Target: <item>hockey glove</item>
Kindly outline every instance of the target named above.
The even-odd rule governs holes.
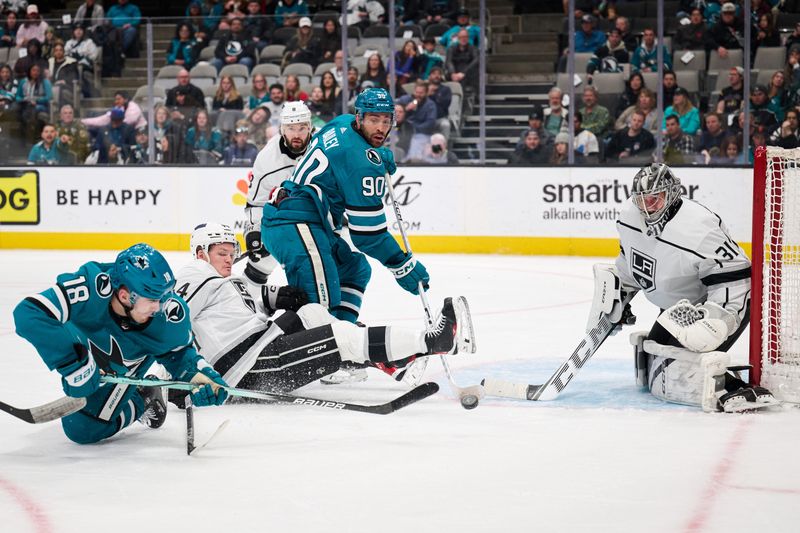
[[[215,371],[212,367],[205,367],[192,378],[191,382],[200,386],[191,393],[192,404],[199,407],[215,405],[222,405],[228,397],[228,392],[223,388],[228,386],[219,373]]]
[[[264,251],[263,245],[261,241],[261,234],[260,230],[253,226],[247,225],[251,227],[245,227],[244,237],[246,249],[250,254],[252,261],[257,261],[261,258]]]
[[[397,171],[397,167],[395,161],[394,155],[390,148],[385,147],[377,148],[377,149],[384,163],[385,169],[390,175],[392,175]]]
[[[86,347],[81,344],[74,344],[73,346],[78,360],[58,368],[57,370],[62,376],[61,380],[63,389],[67,396],[79,398],[89,396],[98,390],[100,383],[100,373],[93,357]]]
[[[422,282],[424,289],[427,290],[430,278],[425,267],[410,254],[405,254],[401,262],[394,265],[390,264],[386,266],[391,271],[399,285],[407,291],[415,295],[419,295],[419,283]]]
[[[306,292],[301,288],[287,285],[279,287],[272,285],[267,285],[262,287],[262,297],[265,308],[272,314],[279,309],[289,310],[296,312],[301,307],[309,302]]]

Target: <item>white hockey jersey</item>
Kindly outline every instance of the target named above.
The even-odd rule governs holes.
[[[303,154],[295,154],[286,148],[282,135],[274,135],[259,153],[253,165],[245,212],[247,216],[247,221],[255,227],[259,228],[262,215],[262,208],[269,198],[270,193],[274,187],[280,186],[283,181],[290,178],[297,162],[302,158]]]
[[[261,349],[283,331],[274,326],[274,334],[264,334],[271,324],[258,297],[254,298],[248,291],[246,283],[239,277],[222,278],[208,262],[198,259],[193,261],[178,272],[176,283],[176,292],[183,297],[189,306],[191,323],[197,349],[223,376],[229,384],[236,384],[253,365]],[[227,356],[231,359],[228,364],[219,361]]]
[[[750,293],[750,262],[744,252],[730,236],[722,220],[703,205],[684,197],[680,207],[658,236],[648,236],[642,215],[629,198],[616,224],[620,239],[620,253],[615,263],[624,287],[642,291],[648,300],[662,309],[666,309],[684,297],[696,305],[711,300],[734,314],[740,323],[749,307]]]

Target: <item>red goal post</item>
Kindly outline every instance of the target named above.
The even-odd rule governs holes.
[[[753,366],[750,382],[767,387],[779,398],[787,401],[800,402],[800,148],[790,150],[774,147],[760,147],[756,150],[754,165],[752,233],[752,289],[750,335],[750,362]]]

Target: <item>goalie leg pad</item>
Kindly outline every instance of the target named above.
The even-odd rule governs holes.
[[[259,355],[253,368],[248,372],[240,383],[240,387],[272,390],[282,392],[294,390],[335,372],[339,369],[341,362],[340,352],[331,326],[323,326],[292,334],[280,336],[268,345]]]
[[[717,412],[718,398],[726,392],[724,388],[725,376],[731,357],[725,352],[698,353],[678,347],[663,345],[646,339],[643,343],[644,351],[650,356],[649,387],[652,394],[664,401],[701,407],[705,412]]]
[[[607,315],[611,323],[615,323],[621,320],[623,311],[622,300],[621,283],[616,268],[613,264],[593,264],[594,284],[594,292],[592,304],[586,328],[587,333],[596,326],[603,315]]]

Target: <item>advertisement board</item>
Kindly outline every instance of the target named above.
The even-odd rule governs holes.
[[[395,174],[393,183],[412,245],[417,252],[612,255],[617,253],[615,220],[628,197],[635,168],[603,167],[549,168],[465,167],[403,167]],[[0,248],[30,248],[117,249],[142,240],[167,250],[185,249],[191,229],[200,222],[217,221],[230,224],[241,233],[248,185],[245,168],[211,167],[127,167],[42,167],[27,169],[0,169]],[[751,215],[752,169],[713,169],[700,167],[675,169],[687,197],[698,200],[720,215],[736,240],[749,249]],[[398,234],[391,208],[386,209],[391,232]]]

